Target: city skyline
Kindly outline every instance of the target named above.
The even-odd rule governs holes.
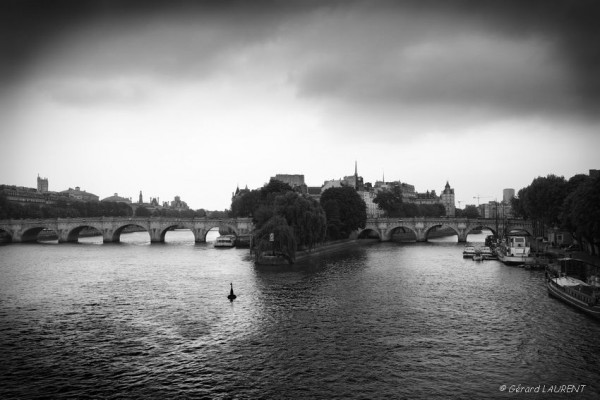
[[[416,191],[441,190],[448,181],[455,190],[457,206],[502,198],[503,188],[522,189],[538,176],[553,174],[567,178],[599,168],[600,128],[600,62],[596,48],[600,32],[592,16],[599,15],[596,5],[588,1],[518,2],[413,1],[283,2],[178,2],[177,7],[160,2],[61,2],[57,4],[35,1],[2,3],[0,11],[0,127],[3,154],[0,158],[0,183],[33,188],[37,174],[50,179],[50,190],[58,191],[77,186],[102,198],[115,194],[136,199],[140,189],[144,196],[170,200],[179,195],[192,209],[222,210],[228,208],[235,187],[259,188],[275,173],[303,174],[310,187],[353,174],[355,160],[365,181],[398,180],[415,185]]]

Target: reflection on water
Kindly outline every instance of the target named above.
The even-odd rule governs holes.
[[[215,250],[211,243],[194,243],[189,231],[169,232],[166,244],[151,244],[139,233],[122,235],[122,243],[101,245],[92,238],[79,239],[85,245],[64,243],[53,246],[16,244],[0,247],[0,349],[2,356],[0,397],[127,397],[290,398],[514,398],[510,385],[589,385],[576,398],[596,398],[600,393],[597,371],[600,364],[599,324],[546,295],[543,273],[507,267],[496,261],[478,263],[462,258],[462,245],[448,237],[414,244],[377,243],[286,267],[255,267],[246,249]],[[226,299],[232,281],[238,298],[232,303]],[[518,398],[535,398],[531,394],[520,393]],[[483,242],[484,235],[468,239]]]

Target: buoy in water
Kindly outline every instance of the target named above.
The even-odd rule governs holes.
[[[233,301],[237,297],[234,293],[232,283],[230,283],[231,287],[230,294],[226,297],[231,301]]]

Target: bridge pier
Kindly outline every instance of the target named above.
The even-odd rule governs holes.
[[[205,243],[206,241],[206,234],[209,231],[201,228],[196,228],[192,230],[195,240],[196,243]]]

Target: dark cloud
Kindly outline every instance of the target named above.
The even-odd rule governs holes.
[[[169,77],[199,76],[220,70],[230,56],[243,53],[248,47],[278,40],[290,58],[285,66],[300,95],[382,106],[429,104],[433,107],[471,105],[537,112],[583,112],[594,115],[600,107],[600,38],[598,2],[594,0],[508,0],[498,1],[480,0],[330,1],[141,1],[9,0],[1,3],[0,84],[27,78],[31,71],[42,68],[51,73],[93,78],[103,74],[107,76],[145,73]]]

